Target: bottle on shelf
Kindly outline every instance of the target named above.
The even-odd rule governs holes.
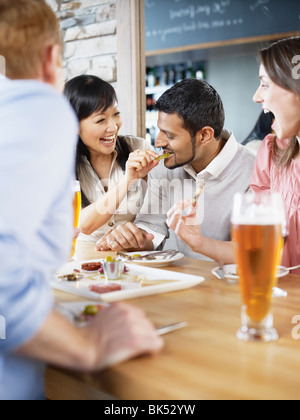
[[[204,66],[201,64],[200,63],[197,67],[196,74],[195,72],[195,77],[200,80],[204,80],[206,76]]]
[[[175,66],[173,65],[169,65],[168,68],[168,85],[170,85],[170,86],[175,84]]]
[[[161,71],[160,84],[160,86],[167,86],[169,82],[169,76],[168,67],[166,66],[164,66]]]
[[[153,95],[147,95],[146,98],[146,106],[148,111],[152,111],[154,108],[155,104],[155,100]]]
[[[186,76],[185,74],[186,79],[191,79],[195,78],[196,74],[194,69],[192,61],[189,61],[186,66]]]
[[[183,64],[177,64],[175,68],[175,83],[177,83],[185,79],[185,69]]]
[[[154,68],[149,68],[146,78],[146,85],[149,87],[154,87],[156,84],[156,77]]]

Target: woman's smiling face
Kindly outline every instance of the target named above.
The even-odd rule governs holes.
[[[120,113],[116,105],[109,108],[105,111],[97,111],[87,118],[80,122],[80,130],[79,135],[83,142],[89,150],[91,154],[103,154],[107,155],[112,153],[115,149],[117,136],[122,124]]]
[[[263,65],[260,65],[260,73],[259,77],[261,82],[259,87],[254,96],[253,100],[257,103],[261,103],[265,113],[271,112],[275,115],[275,120],[272,128],[279,139],[283,139],[290,138],[296,135],[296,136],[300,137],[300,98],[294,93],[281,87],[273,82],[268,75]]]

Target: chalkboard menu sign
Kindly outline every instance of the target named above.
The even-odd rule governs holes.
[[[285,34],[293,34],[300,30],[300,0],[221,0],[217,1],[209,0],[145,0],[146,52],[165,50],[173,51],[181,47],[193,49],[202,44],[221,44],[225,41],[253,38],[258,41],[267,35]]]

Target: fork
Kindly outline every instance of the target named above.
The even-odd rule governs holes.
[[[162,256],[163,258],[164,259],[171,258],[178,254],[179,252],[174,250],[171,250],[167,251],[161,251],[149,253],[145,255],[139,257],[135,257],[122,252],[117,252],[117,256],[121,256],[129,260],[131,260],[146,259],[151,257]]]
[[[163,259],[169,258],[173,258],[174,257],[178,254],[179,254],[179,251],[171,250],[167,251],[165,251],[166,253],[164,255]]]
[[[223,280],[225,277],[224,264],[221,262],[220,261],[219,266],[216,273],[218,278],[221,280]]]
[[[164,257],[162,258],[164,259],[171,258],[178,254],[180,252],[173,250],[165,250],[167,251],[162,251],[154,252],[147,254],[141,257],[142,259],[145,258],[160,256]]]
[[[285,268],[289,271],[292,271],[300,268],[300,265],[298,265],[293,267],[289,267]]]
[[[80,316],[77,312],[72,310],[68,308],[68,309],[62,307],[58,305],[53,306],[60,314],[64,316],[76,326],[76,327],[81,328],[85,327],[88,323],[88,320]],[[189,324],[186,322],[179,322],[172,324],[163,326],[156,328],[157,334],[161,336],[185,327]]]
[[[159,336],[160,335],[164,335],[182,328],[186,327],[189,324],[186,322],[180,322],[178,323],[172,324],[157,328],[156,330]]]

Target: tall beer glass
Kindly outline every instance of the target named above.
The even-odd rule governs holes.
[[[272,292],[276,282],[276,272],[282,256],[283,240],[283,230],[285,215],[283,203],[279,194],[263,192],[258,194],[236,194],[232,218],[232,235],[234,243],[240,280],[240,285],[243,305],[242,310],[242,327],[237,334],[238,338],[245,341],[259,341],[268,342],[278,340],[278,335],[273,325],[272,302]]]
[[[74,218],[74,228],[79,228],[79,224],[81,208],[81,193],[80,182],[78,181],[74,181],[73,186],[73,198]],[[71,252],[70,261],[74,261],[75,259],[76,252],[77,246],[77,238],[74,238],[72,244],[72,248]]]

